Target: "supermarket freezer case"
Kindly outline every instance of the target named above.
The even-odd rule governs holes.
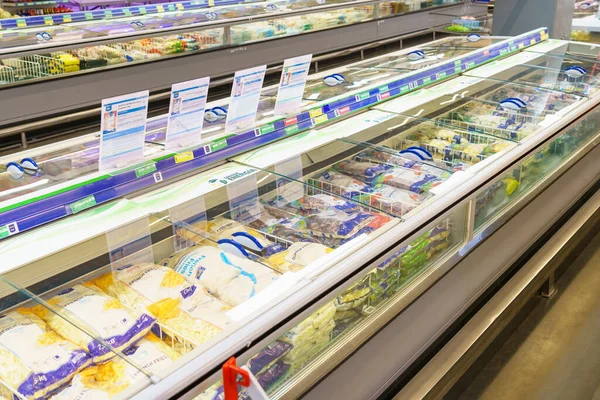
[[[336,123],[317,128],[236,157],[221,166],[141,196],[104,205],[0,243],[3,256],[4,311],[27,301],[53,329],[65,333],[62,321],[73,322],[84,333],[111,350],[112,343],[95,336],[55,302],[80,282],[94,282],[106,301],[119,302],[130,312],[139,312],[139,302],[159,303],[164,297],[147,299],[155,294],[120,274],[157,273],[172,275],[164,266],[183,267],[180,256],[209,256],[201,251],[216,252],[257,278],[265,287],[255,287],[259,294],[241,300],[199,278],[212,304],[225,304],[233,314],[203,314],[221,331],[200,329],[210,337],[188,336],[163,307],[152,308],[160,321],[151,333],[184,355],[149,374],[135,359],[137,353],[113,356],[112,364],[129,363],[134,378],[126,386],[139,397],[219,398],[220,364],[233,354],[253,368],[273,397],[323,396],[335,387],[339,398],[369,398],[387,387],[396,373],[403,370],[469,300],[503,268],[485,260],[484,267],[463,267],[499,235],[509,217],[532,199],[553,188],[563,189],[565,203],[576,198],[583,188],[597,179],[596,167],[585,165],[597,143],[598,99],[592,89],[576,94],[553,88],[540,89],[504,80],[495,73],[546,56],[533,50],[555,51],[565,43],[554,41],[471,71],[485,77],[463,76],[406,95]],[[362,354],[382,337],[403,357],[381,359]],[[528,107],[517,110],[501,101],[504,96],[524,97]],[[545,215],[521,230],[536,236],[548,222]],[[491,246],[505,257],[515,256],[521,249]],[[179,277],[166,280],[185,293],[192,291]],[[358,363],[380,373],[367,382]],[[564,185],[555,180],[576,170],[578,174]],[[459,293],[455,298],[440,295],[440,286]],[[399,320],[403,321],[388,338],[384,333]],[[241,274],[230,270],[228,285]],[[269,353],[269,362],[255,364]],[[130,258],[140,269],[128,268]],[[447,278],[458,275],[460,284]],[[161,263],[160,269],[146,264]]]
[[[215,8],[216,20],[204,10],[123,18],[110,21],[90,21],[44,28],[52,39],[48,41],[37,41],[40,28],[4,31],[1,36],[8,45],[2,51],[3,66],[0,71],[2,94],[2,124],[12,124],[22,120],[67,111],[97,104],[101,99],[129,92],[148,89],[155,91],[167,89],[171,84],[203,76],[221,76],[259,64],[274,64],[298,54],[318,54],[424,30],[430,22],[429,7],[395,14],[386,2],[349,2],[306,5],[305,10],[279,5],[273,10],[263,3]],[[305,16],[328,11],[329,19],[304,23]],[[482,13],[486,8],[472,5],[472,14]],[[443,7],[461,11],[464,5],[443,5]],[[286,24],[295,26],[287,31]],[[99,79],[106,84],[97,85]]]

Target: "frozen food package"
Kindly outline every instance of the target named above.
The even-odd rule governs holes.
[[[198,282],[214,295],[230,306],[237,306],[268,286],[277,278],[277,274],[269,268],[254,261],[233,255],[211,246],[200,246],[192,251],[182,255],[174,267],[176,271],[192,282]]]
[[[404,157],[396,152],[396,151],[390,148],[383,150],[374,150],[367,152],[361,153],[358,157],[365,158],[369,158],[378,161],[406,168],[411,168],[417,164],[417,161]]]
[[[209,294],[203,287],[188,283],[182,276],[171,270],[150,264],[133,265],[129,270],[121,271],[116,277],[109,273],[99,278],[94,281],[101,289],[130,307],[140,311],[147,310],[156,316],[162,327],[175,334],[175,339],[181,337],[195,345],[199,345],[214,337],[223,329],[218,326],[226,327],[230,322],[224,311],[230,308]]]
[[[427,257],[430,258],[446,249],[449,245],[447,240],[436,240],[438,241],[433,241],[429,243],[427,250]]]
[[[419,204],[424,201],[426,197],[418,193],[386,185],[382,185],[376,189],[375,189],[371,197],[371,205],[393,214],[401,216],[412,210]]]
[[[270,366],[264,371],[256,376],[256,378],[261,387],[266,391],[268,390],[275,384],[284,377],[290,368],[290,365],[285,363],[283,360],[279,360]]]
[[[277,340],[276,340],[264,348],[257,354],[250,359],[246,364],[250,371],[255,375],[260,373],[267,369],[287,353],[292,348],[292,344]]]
[[[107,400],[118,395],[121,392],[126,389],[128,385],[122,382],[104,382],[96,379],[95,375],[106,375],[105,371],[109,371],[113,373],[112,369],[113,365],[111,361],[105,362],[107,363],[92,366],[87,368],[73,378],[70,385],[59,391],[50,398],[52,400]]]
[[[282,335],[279,340],[281,340],[291,344],[296,348],[301,346],[323,331],[329,329],[331,323],[336,312],[336,308],[331,301],[323,307]]]
[[[313,331],[311,335],[306,337],[303,341],[297,344],[283,357],[283,361],[290,364],[295,367],[301,365],[320,351],[330,342],[331,333],[335,327],[335,323],[331,318],[326,325],[321,327],[321,329]]]
[[[418,193],[422,193],[427,191],[432,187],[439,185],[441,181],[437,176],[410,169],[400,168],[402,167],[396,167],[386,173],[381,180],[381,183],[398,188]]]
[[[171,307],[175,307],[195,319],[197,318],[223,329],[231,322],[225,313],[231,308],[210,294],[202,287],[189,282],[180,274],[169,268],[150,263],[141,263],[128,266],[94,280],[95,284],[107,293],[117,298],[125,305],[140,310],[152,310],[160,321],[164,320],[165,315],[170,316],[172,312]],[[214,328],[210,331],[219,331]]]
[[[361,307],[367,300],[371,290],[370,289],[368,280],[368,276],[367,276],[349,288],[336,297],[334,304],[337,311],[347,311],[351,309],[355,309]]]
[[[459,145],[468,144],[468,140],[460,135],[449,129],[444,128],[440,128],[433,131],[433,138],[444,141],[450,143],[458,144]]]
[[[298,271],[327,254],[334,250],[319,243],[301,242],[296,242],[283,251],[275,254],[268,258],[267,260],[270,266],[281,272],[286,272],[290,271],[294,272]]]
[[[384,173],[392,167],[384,164],[380,164],[368,162],[363,162],[352,160],[347,160],[339,163],[335,165],[335,168],[342,173],[348,174],[357,177],[362,180],[371,180]]]
[[[357,179],[334,170],[328,170],[316,176],[309,181],[312,184],[335,194],[352,199],[360,199],[363,194],[372,192],[373,188]]]
[[[427,235],[429,239],[435,241],[447,238],[449,236],[450,232],[446,226],[442,224],[435,227],[430,231],[429,230],[428,235]]]
[[[89,327],[97,337],[108,344],[117,352],[127,348],[149,332],[156,319],[151,313],[144,311],[135,311],[126,307],[116,299],[109,297],[94,285],[85,282],[63,290],[47,301],[53,307],[53,311],[41,305],[33,307],[34,312],[62,337],[84,349],[92,356],[93,362],[98,363],[111,358],[115,355],[110,349],[98,340],[85,333],[74,325]]]
[[[69,381],[79,371],[91,363],[91,358],[86,351],[63,339],[56,333],[48,329],[44,321],[28,309],[19,309],[0,316],[0,379],[25,398],[40,398]]]
[[[351,214],[332,209],[307,216],[305,219],[307,230],[311,235],[318,236],[345,238],[352,236],[358,231],[369,224],[374,217],[370,213],[362,212]]]
[[[133,345],[122,351],[123,357],[116,357],[107,362],[87,368],[74,377],[70,385],[54,395],[51,399],[58,400],[93,400],[108,399],[117,395],[138,380],[145,379],[149,376],[156,375],[164,375],[180,355],[156,336],[150,333]]]
[[[358,204],[327,194],[317,194],[315,195],[305,196],[295,201],[290,203],[290,206],[301,211],[301,215],[308,215],[324,211],[335,210],[347,213],[352,213],[360,211],[360,207]]]

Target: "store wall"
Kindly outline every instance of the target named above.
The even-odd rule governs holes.
[[[550,37],[560,39],[569,39],[570,35],[575,0],[496,0],[494,8],[493,27],[492,31],[493,35],[508,36],[515,36],[539,27],[548,27],[550,31]]]

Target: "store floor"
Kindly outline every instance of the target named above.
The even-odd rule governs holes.
[[[533,298],[514,321],[510,324],[447,395],[444,400],[503,400],[512,399],[577,400],[600,399],[600,234],[598,234],[564,272],[556,284],[556,293],[549,299],[538,297]]]

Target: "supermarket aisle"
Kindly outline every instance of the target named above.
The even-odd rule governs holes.
[[[512,325],[508,327],[445,398],[445,400],[485,400],[530,399],[559,400],[575,399],[579,400],[600,399],[600,234],[598,234],[564,273],[557,283],[557,292],[550,300],[535,296]]]

